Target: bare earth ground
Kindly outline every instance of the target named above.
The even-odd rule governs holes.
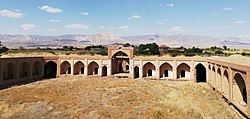
[[[17,86],[0,91],[0,118],[23,119],[33,118],[37,119],[44,118],[55,118],[59,119],[63,118],[100,119],[110,118],[113,119],[137,119],[170,118],[189,119],[199,118],[235,119],[240,118],[237,114],[210,89],[207,84],[197,84],[190,82],[183,82],[144,80],[116,79],[95,77],[87,78],[79,78],[77,79],[61,78],[41,81],[21,86]]]

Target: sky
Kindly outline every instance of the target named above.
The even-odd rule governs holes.
[[[223,37],[227,36],[234,37],[250,37],[250,0],[0,0],[0,34],[13,34],[36,35],[51,35],[74,34],[94,34],[106,32],[111,32],[117,35],[122,36],[137,35],[152,34],[156,33],[168,35],[177,34],[188,34],[212,36],[216,36]]]

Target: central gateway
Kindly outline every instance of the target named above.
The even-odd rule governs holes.
[[[115,46],[111,47],[109,47],[108,52],[108,57],[110,61],[111,59],[111,71],[112,75],[119,74],[129,74],[127,75],[131,74],[131,71],[132,63],[130,63],[132,58],[134,57],[133,48],[131,47]]]

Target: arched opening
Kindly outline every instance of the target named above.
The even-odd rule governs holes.
[[[19,70],[19,78],[25,78],[29,77],[30,73],[30,65],[26,62],[24,62],[20,65]]]
[[[247,94],[245,82],[241,74],[237,73],[238,74],[235,74],[233,82],[233,100],[240,103],[241,105],[243,101],[245,104],[244,103],[244,107],[246,103],[247,105]]]
[[[156,68],[155,67],[152,63],[149,62],[147,63],[143,66],[143,77],[155,76],[155,75],[156,71],[155,73]]]
[[[88,75],[97,75],[98,73],[99,65],[95,62],[94,61],[92,62],[88,65]]]
[[[148,69],[148,77],[152,76],[152,69]]]
[[[163,63],[160,67],[160,78],[173,78],[173,69],[171,65],[167,63]]]
[[[122,73],[123,71],[122,63],[120,61],[119,63],[119,73]]]
[[[164,77],[168,77],[168,70],[164,70]]]
[[[177,78],[191,79],[189,78],[191,78],[190,75],[190,66],[185,63],[180,64],[177,68]]]
[[[40,61],[36,61],[33,66],[33,71],[32,75],[34,76],[39,75],[41,75],[42,71],[42,63],[41,65]]]
[[[47,62],[44,66],[44,76],[42,76],[46,79],[51,78],[56,78],[57,72],[57,64],[55,62],[51,61]]]
[[[129,65],[126,65],[126,71],[129,71]]]
[[[111,66],[112,74],[121,73],[129,73],[129,56],[125,53],[121,51],[120,51],[116,53],[112,56],[112,58],[111,62],[112,60]]]
[[[60,72],[61,76],[63,74],[70,74],[71,72],[71,67],[69,62],[68,61],[64,61],[60,66]]]
[[[75,63],[74,66],[74,75],[84,74],[84,64],[80,61],[79,61]]]
[[[139,78],[139,68],[140,67],[136,66],[134,68],[134,78]]]
[[[71,67],[68,67],[68,73],[66,74],[71,74]]]
[[[185,77],[185,70],[181,70],[181,77],[180,75],[181,78]]]
[[[197,64],[199,65],[196,65],[195,69],[196,67],[196,79],[197,83],[202,82],[206,82],[206,68],[201,64]]]
[[[107,76],[107,66],[103,66],[102,69],[102,76]]]
[[[98,68],[96,68],[95,67],[94,72],[95,75],[98,74]]]
[[[16,78],[16,66],[12,63],[9,62],[8,64],[4,66],[3,73],[3,80],[11,80]]]
[[[229,97],[229,82],[228,73],[226,69],[223,74],[222,85],[222,91],[225,97],[226,96],[228,99]]]
[[[82,66],[81,71],[81,72],[79,73],[84,74],[84,66],[83,68]]]

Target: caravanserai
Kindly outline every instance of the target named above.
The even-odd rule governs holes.
[[[102,76],[125,77],[130,77],[135,80],[140,79],[156,79],[163,80],[163,79],[183,81],[185,80],[192,81],[195,83],[204,82],[208,83],[213,89],[223,96],[223,98],[247,115],[250,115],[250,62],[249,58],[237,55],[223,58],[219,57],[187,57],[143,56],[135,56],[134,51],[132,47],[114,46],[108,48],[108,56],[69,56],[23,57],[0,58],[0,86],[2,87],[25,82],[30,82],[38,80],[45,79],[68,76],[97,76],[104,77]]]

